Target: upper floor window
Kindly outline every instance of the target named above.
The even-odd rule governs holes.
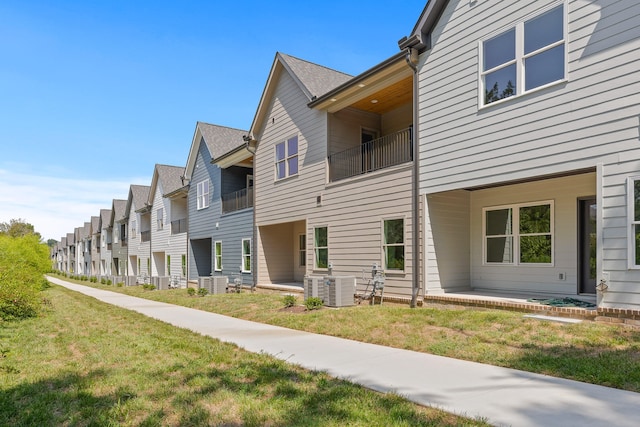
[[[132,220],[131,223],[131,235],[132,239],[135,239],[137,235],[136,222],[136,220]]]
[[[298,171],[298,137],[294,136],[283,142],[276,144],[276,179],[281,179],[293,175],[297,175]]]
[[[197,210],[209,207],[209,180],[205,180],[198,183],[197,186]]]
[[[157,208],[157,230],[162,230],[163,228],[164,221],[163,220],[163,214],[164,216],[163,208],[159,208],[158,210]]]
[[[482,42],[481,47],[482,65],[480,78],[483,97],[483,106],[512,96],[519,95],[540,87],[565,79],[566,66],[565,45],[564,4],[562,4],[529,20],[522,22],[502,33]]]

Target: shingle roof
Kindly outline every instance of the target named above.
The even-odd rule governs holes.
[[[158,175],[159,183],[162,185],[163,195],[171,193],[183,187],[182,177],[184,173],[184,167],[157,164],[156,168]]]
[[[109,209],[101,209],[100,212],[100,227],[105,229],[108,225],[110,220],[111,214],[111,210]]]
[[[147,202],[150,190],[150,186],[136,185],[130,185],[130,189],[132,196],[132,200],[137,210],[145,206],[146,201]]]
[[[66,242],[67,240],[67,245],[69,245],[70,246],[75,244],[75,234],[73,233],[67,233]]]
[[[210,124],[203,122],[197,122],[197,128],[199,129],[202,136],[213,159],[215,159],[244,144],[243,136],[247,134],[249,131]]]
[[[127,200],[118,199],[114,199],[113,202],[113,206],[112,204],[113,209],[112,213],[113,221],[121,221],[126,215],[126,210],[125,212],[127,201]]]
[[[306,88],[311,98],[318,97],[351,79],[353,76],[313,63],[282,53],[277,53],[285,64],[286,63],[290,70]]]

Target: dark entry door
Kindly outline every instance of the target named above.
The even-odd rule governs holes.
[[[595,198],[579,199],[579,240],[578,244],[579,252],[579,293],[596,294],[596,249],[597,233],[596,224],[597,206]]]

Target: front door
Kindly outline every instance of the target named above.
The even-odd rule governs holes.
[[[597,206],[595,198],[589,198],[587,199],[580,199],[578,204],[579,212],[579,221],[578,246],[579,264],[578,268],[579,278],[579,293],[584,294],[596,294],[596,239],[597,233],[596,224]]]

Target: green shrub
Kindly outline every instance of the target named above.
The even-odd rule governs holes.
[[[112,280],[108,279],[106,281],[106,285],[111,286],[112,284]]]
[[[124,286],[124,283],[122,282],[117,282],[116,284],[117,288],[118,286],[119,288]]]
[[[197,292],[198,295],[202,297],[206,296],[208,294],[208,290],[205,288],[199,288]]]
[[[46,281],[43,275],[50,268],[49,249],[46,244],[41,244],[37,236],[31,235],[12,237],[5,235],[0,235],[0,319],[10,320],[36,316],[41,304],[40,292]]]
[[[296,303],[296,297],[293,295],[285,295],[283,298],[284,307],[293,307]]]
[[[320,308],[323,306],[323,302],[321,298],[315,297],[310,297],[305,300],[304,304],[307,310],[315,310]]]
[[[196,294],[196,290],[193,288],[187,288],[187,294],[190,296],[194,296]]]
[[[100,281],[101,284],[105,285],[107,281],[106,278],[101,278]]]
[[[144,290],[155,290],[155,285],[151,284],[143,284],[142,286]]]

